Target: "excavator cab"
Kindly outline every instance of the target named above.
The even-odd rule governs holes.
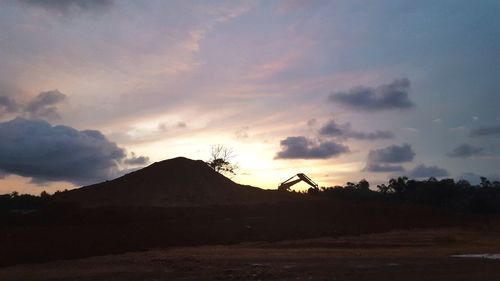
[[[303,181],[310,185],[313,189],[318,189],[318,184],[317,184],[311,179],[303,173],[298,173],[280,184],[278,187],[278,190],[283,191],[290,191],[290,187],[296,184],[301,181]],[[298,177],[295,179],[293,178]]]

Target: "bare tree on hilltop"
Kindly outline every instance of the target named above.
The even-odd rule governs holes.
[[[231,163],[235,155],[234,151],[230,148],[226,147],[223,145],[218,144],[211,146],[210,159],[206,163],[213,169],[217,172],[222,174],[229,175],[236,175],[235,171],[238,167],[236,163]]]

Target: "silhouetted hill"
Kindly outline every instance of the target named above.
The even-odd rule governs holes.
[[[231,205],[250,204],[290,200],[294,195],[238,184],[211,169],[206,163],[200,160],[195,161],[184,157],[179,157],[154,163],[149,166],[116,179],[60,193],[54,196],[54,202],[77,202],[83,207],[124,206],[165,207],[223,205]]]

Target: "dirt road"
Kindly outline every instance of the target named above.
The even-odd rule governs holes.
[[[213,246],[174,248],[144,252],[96,257],[84,259],[14,266],[0,269],[0,280],[53,281],[58,280],[92,281],[153,280],[406,280],[500,280],[500,260],[465,258],[454,258],[449,255],[476,253],[500,253],[500,237],[497,232],[482,232],[450,228],[444,229],[400,231],[377,234],[335,238],[288,241],[277,243],[252,243],[229,246]]]

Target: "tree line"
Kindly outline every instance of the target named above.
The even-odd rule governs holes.
[[[405,177],[392,178],[385,184],[378,185],[374,188],[370,188],[370,183],[364,179],[357,183],[349,182],[342,186],[311,188],[306,192],[308,195],[329,198],[344,198],[361,201],[372,200],[390,203],[413,204],[421,204],[446,208],[458,211],[487,214],[500,214],[500,182],[482,177],[480,183],[475,185],[465,180],[444,179],[440,180],[432,177],[426,180],[416,180]],[[40,195],[20,194],[16,192],[0,195],[0,211],[13,210],[27,211],[41,209],[49,203],[52,195],[44,191]]]
[[[500,181],[491,181],[485,177],[481,177],[480,183],[475,185],[466,180],[443,179],[439,180],[433,177],[425,180],[416,180],[405,177],[391,178],[387,184],[376,185],[376,189],[371,189],[368,181],[364,179],[357,183],[347,182],[345,186],[322,187],[318,189],[309,189],[307,193],[313,195],[328,197],[345,197],[358,200],[381,200],[389,202],[402,203],[423,204],[438,207],[442,207],[464,212],[485,213],[500,213]]]
[[[13,192],[9,194],[0,195],[0,211],[10,210],[11,211],[15,210],[24,211],[36,210],[40,209],[46,205],[49,201],[52,195],[44,191],[39,195],[24,194],[20,194],[17,192]]]

